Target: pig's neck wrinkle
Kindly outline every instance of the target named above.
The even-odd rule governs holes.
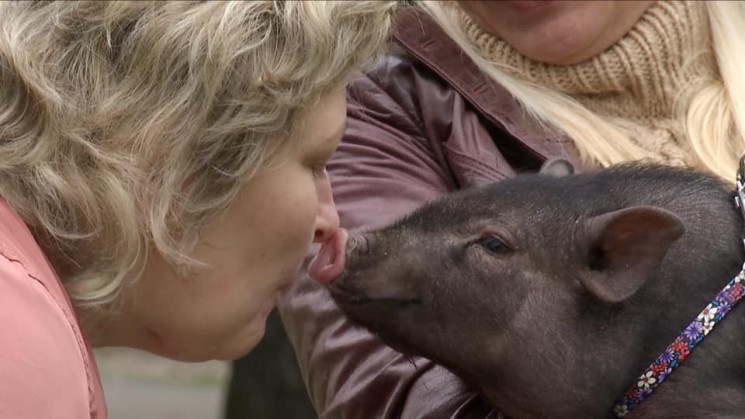
[[[489,376],[482,376],[476,384],[483,389],[489,400],[509,417],[522,418],[550,417],[579,419],[604,417],[617,396],[618,388],[622,388],[626,383],[615,384],[615,380],[601,374],[585,373],[589,370],[594,371],[598,370],[598,364],[588,366],[587,358],[573,358],[572,367],[563,370],[557,375],[556,367],[566,361],[560,354],[556,353],[546,358],[536,359],[526,354],[526,359],[517,359],[513,356],[508,358],[512,360],[491,368]]]
[[[582,402],[571,403],[567,400],[560,400],[555,403],[545,403],[543,398],[540,394],[536,395],[520,395],[510,392],[514,394],[505,394],[495,395],[492,393],[489,399],[492,404],[498,407],[506,416],[514,418],[558,418],[585,419],[606,417],[607,409],[603,403],[588,398]]]

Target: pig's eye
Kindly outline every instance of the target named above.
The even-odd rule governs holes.
[[[480,238],[476,243],[479,245],[494,253],[499,254],[505,254],[510,252],[511,250],[500,238],[494,235],[490,235]]]

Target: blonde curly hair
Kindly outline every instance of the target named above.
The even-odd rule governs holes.
[[[198,241],[200,229],[232,203],[242,185],[291,145],[291,134],[306,110],[326,94],[344,85],[358,64],[376,54],[386,39],[395,2],[359,1],[136,2],[59,2],[0,3],[0,195],[20,214],[55,267],[75,306],[94,309],[110,307],[123,286],[139,279],[149,251],[154,248],[177,267],[196,263],[187,256]]]

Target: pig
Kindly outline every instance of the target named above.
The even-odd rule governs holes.
[[[733,203],[732,187],[711,176],[689,170],[646,164],[624,164],[589,174],[573,174],[566,162],[552,162],[539,172],[442,197],[384,228],[348,238],[344,234],[324,250],[325,269],[316,268],[316,279],[326,284],[337,305],[355,323],[372,331],[390,346],[406,354],[426,357],[448,368],[483,393],[488,400],[512,418],[603,418],[629,386],[743,267],[743,219]],[[651,418],[745,417],[745,306],[734,309],[648,399],[634,410],[628,417]]]

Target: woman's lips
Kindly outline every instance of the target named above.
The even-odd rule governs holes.
[[[538,10],[549,5],[556,0],[509,0],[504,2],[512,9],[519,12],[529,12],[533,11]]]
[[[342,274],[344,270],[346,254],[346,245],[348,234],[345,229],[339,229],[326,241],[322,244],[319,251],[309,265],[308,272],[312,278],[323,285],[327,285]]]

